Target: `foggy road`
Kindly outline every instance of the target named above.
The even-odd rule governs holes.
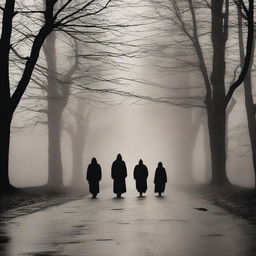
[[[125,194],[123,199],[115,199],[110,189],[101,190],[100,199],[93,200],[86,196],[81,199],[73,201],[57,206],[2,222],[0,232],[1,239],[0,248],[0,255],[64,255],[113,256],[117,255],[126,256],[133,256],[137,255],[152,256],[236,256],[255,255],[256,244],[255,246],[256,228],[244,221],[205,201],[180,191],[169,188],[165,197],[159,198],[149,192],[147,196],[141,199],[137,197],[136,191]],[[194,208],[204,207],[209,211],[200,211]],[[134,191],[131,187],[128,191]]]

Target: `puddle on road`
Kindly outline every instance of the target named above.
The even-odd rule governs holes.
[[[72,241],[68,240],[69,241],[63,241],[51,243],[54,245],[59,246],[57,245],[62,245],[62,246],[66,244],[76,244],[83,243],[86,241],[76,240]]]
[[[73,232],[69,233],[66,235],[64,236],[77,236],[81,234],[81,232],[79,231],[77,232]]]
[[[84,225],[75,225],[72,227],[77,228],[84,228],[86,226]]]
[[[84,243],[84,241],[70,241],[68,242],[64,243],[66,244],[75,244]]]
[[[19,254],[19,256],[57,256],[59,255],[59,251],[41,251],[39,252],[30,252]]]
[[[136,200],[144,200],[148,197],[144,196],[142,197],[137,197]]]
[[[205,212],[209,210],[207,209],[202,207],[200,208],[195,207],[193,208],[199,211],[205,211]]]
[[[188,220],[182,219],[160,219],[157,221],[164,222],[188,222]]]
[[[222,234],[209,234],[205,235],[200,236],[202,237],[221,237],[225,235]]]
[[[96,240],[92,240],[95,241],[101,242],[108,241],[114,241],[114,239],[94,239]]]

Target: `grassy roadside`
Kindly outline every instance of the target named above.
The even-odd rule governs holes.
[[[190,193],[195,193],[199,197],[205,200],[207,200],[218,206],[223,208],[231,213],[247,220],[251,223],[255,225],[256,223],[256,191],[251,188],[246,188],[238,186],[233,185],[225,186],[219,186],[201,185],[199,186],[195,186],[184,189]]]
[[[75,191],[69,188],[64,187],[58,190],[54,188],[47,186],[41,186],[39,187],[18,188],[13,191],[6,193],[0,195],[0,213],[3,213],[9,210],[20,208],[25,208],[32,205],[36,204],[36,207],[33,207],[34,211],[58,204],[64,203],[71,200],[75,199],[88,193],[86,188]]]

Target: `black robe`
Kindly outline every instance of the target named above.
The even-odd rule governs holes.
[[[167,183],[167,177],[166,173],[165,168],[161,167],[157,167],[155,174],[154,180],[155,186],[155,191],[156,193],[160,193],[164,192],[165,188],[165,183]]]
[[[101,179],[102,178],[101,167],[99,164],[91,164],[88,166],[87,173],[87,179],[89,183],[89,187],[90,193],[94,195],[95,194],[99,193],[99,182]]]
[[[115,160],[112,165],[111,172],[111,176],[114,182],[113,191],[116,194],[121,194],[126,192],[126,186],[125,179],[127,176],[127,171],[125,162],[122,160]]]
[[[138,164],[140,165],[136,165],[134,171],[134,178],[136,181],[136,188],[139,193],[145,193],[147,189],[147,183],[148,171],[147,167],[143,164]]]

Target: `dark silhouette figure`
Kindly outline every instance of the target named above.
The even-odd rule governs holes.
[[[117,195],[117,198],[120,198],[122,193],[125,193],[126,191],[126,186],[125,179],[127,176],[127,171],[125,162],[122,159],[122,158],[121,154],[117,154],[117,159],[113,162],[111,170],[111,176],[114,182],[113,188],[113,192]]]
[[[159,162],[156,170],[154,179],[155,187],[155,193],[159,193],[160,198],[161,197],[161,193],[163,193],[165,189],[165,183],[167,183],[167,177],[165,169],[162,164],[162,162]]]
[[[100,190],[99,189],[99,182],[101,179],[102,178],[101,167],[97,162],[96,158],[92,158],[91,163],[88,167],[87,170],[87,179],[89,183],[89,188],[91,195],[92,193],[92,198],[96,198],[96,197]]]
[[[136,188],[139,193],[140,193],[140,197],[142,197],[142,193],[145,193],[147,189],[147,184],[148,170],[146,166],[147,165],[144,165],[142,160],[140,158],[139,163],[139,164],[135,166],[134,171],[134,178],[136,181]]]

